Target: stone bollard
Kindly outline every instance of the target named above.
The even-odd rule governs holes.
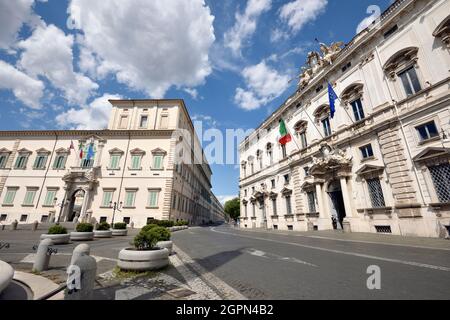
[[[76,247],[75,248],[73,252],[70,264],[71,265],[75,264],[76,260],[80,257],[85,255],[89,256],[90,254],[90,246],[87,244],[81,244]]]
[[[131,222],[130,225],[131,229],[134,229],[134,222]]]
[[[68,273],[69,274],[67,283],[68,287],[65,291],[65,300],[91,300],[93,297],[93,292],[95,284],[96,275],[97,271],[97,264],[95,259],[91,257],[86,255],[82,255],[77,259],[73,265],[69,266]]]
[[[77,224],[79,219],[77,215],[73,220],[73,223],[76,225]]]
[[[314,223],[310,221],[308,221],[307,226],[307,231],[314,231]]]
[[[36,231],[38,229],[39,223],[38,221],[34,221],[32,225],[32,231]]]
[[[53,245],[53,241],[50,239],[45,239],[40,242],[40,243],[38,247],[35,261],[33,265],[33,272],[41,272],[47,270],[49,265],[51,254],[52,254],[50,246]]]
[[[343,231],[346,233],[351,233],[351,226],[349,221],[344,220],[342,224],[343,224]]]
[[[14,220],[11,224],[11,230],[13,231],[17,230],[18,225],[18,221],[16,220]]]

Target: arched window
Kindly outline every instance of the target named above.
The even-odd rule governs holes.
[[[330,121],[330,109],[329,105],[325,104],[320,106],[319,106],[314,113],[315,121],[319,124],[321,123],[322,125],[324,137],[332,136],[331,135],[332,133]]]
[[[299,121],[294,125],[294,129],[297,135],[301,142],[302,149],[304,149],[308,147],[307,134],[306,135],[307,131],[308,124],[306,121],[302,120],[300,121]]]
[[[269,158],[270,164],[271,166],[273,163],[273,147],[272,143],[267,143],[266,147],[266,151]]]
[[[443,20],[433,32],[433,36],[437,38],[440,38],[445,45],[446,45],[447,49],[450,49],[450,15]]]
[[[263,168],[263,154],[262,150],[257,150],[256,155],[259,165],[259,169],[262,170]]]
[[[396,82],[397,78],[399,78],[401,82],[401,86],[403,89],[405,96],[408,97],[417,93],[422,90],[422,86],[419,78],[417,61],[418,61],[418,47],[409,47],[399,51],[390,58],[388,60],[383,67],[384,70],[387,75],[392,81]]]
[[[354,117],[356,122],[363,120],[365,118],[365,114],[363,104],[363,84],[359,83],[355,83],[350,85],[344,89],[341,95],[341,101],[346,105],[351,105]]]

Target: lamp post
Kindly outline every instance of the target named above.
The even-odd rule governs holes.
[[[113,213],[112,220],[111,228],[114,228],[114,224],[115,212],[117,211],[121,212],[121,207],[122,209],[123,202],[118,203],[116,202],[112,202],[111,200],[110,204],[110,208],[113,209]]]
[[[60,207],[60,209],[57,221],[56,222],[57,225],[59,225],[62,212],[64,208],[68,203],[68,199],[67,201],[64,197],[64,200],[60,203],[55,205],[58,207]],[[55,197],[54,200],[55,203],[59,200]]]

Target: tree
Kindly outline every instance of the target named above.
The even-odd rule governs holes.
[[[225,213],[229,215],[232,219],[237,220],[240,216],[240,202],[239,198],[235,198],[226,202],[224,207]]]

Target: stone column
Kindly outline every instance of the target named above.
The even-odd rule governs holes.
[[[101,161],[104,147],[105,145],[103,141],[102,141],[98,143],[98,150],[95,161],[94,166],[95,167],[96,167],[101,165]]]
[[[92,190],[88,187],[82,189],[85,191],[85,192],[82,206],[80,214],[80,218],[83,219],[85,217],[87,209],[88,209],[87,207],[90,195],[90,190]]]
[[[354,217],[354,212],[353,212],[347,184],[346,178],[345,176],[341,176],[340,179],[340,184],[343,197],[344,204],[347,218],[348,217]]]
[[[318,183],[315,185],[316,189],[316,193],[318,205],[319,217],[322,218],[326,218],[327,216],[326,212],[325,214],[324,201],[322,191],[322,186]]]

